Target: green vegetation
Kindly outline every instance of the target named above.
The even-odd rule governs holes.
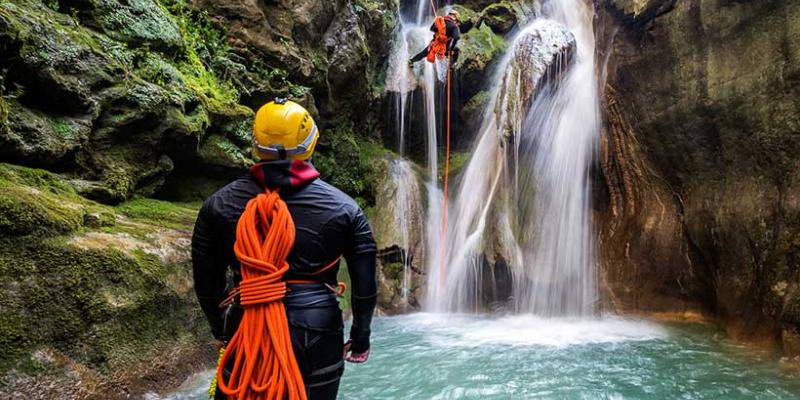
[[[253,159],[248,151],[237,146],[229,140],[219,135],[212,135],[205,140],[198,151],[198,157],[209,164],[233,168],[240,167],[248,167],[254,163]]]
[[[465,167],[470,158],[472,154],[468,151],[463,151],[461,152],[455,152],[451,153],[450,158],[450,163],[449,167],[450,171],[450,176],[451,178],[460,174],[463,167]],[[439,172],[441,173],[440,179],[442,179],[444,171],[443,170]]]
[[[458,67],[469,65],[470,69],[484,70],[486,66],[500,54],[504,51],[507,46],[506,40],[501,36],[493,32],[489,26],[483,24],[478,28],[474,28],[462,36],[462,39],[458,42],[461,49],[461,54],[458,61]]]
[[[176,229],[186,229],[192,227],[196,218],[200,203],[176,203],[159,200],[138,197],[114,207],[117,212],[128,217],[153,225]]]
[[[106,35],[117,40],[137,46],[146,46],[162,50],[179,49],[183,43],[178,29],[170,18],[154,0],[132,0],[121,2],[114,0],[89,0],[92,6],[88,16],[99,26]]]
[[[193,314],[187,306],[191,298],[173,290],[168,282],[190,281],[187,269],[161,264],[156,268],[148,268],[139,261],[111,248],[94,250],[77,248],[61,237],[41,241],[0,239],[0,289],[0,301],[4,306],[0,311],[0,345],[4,350],[0,358],[0,370],[4,371],[11,367],[26,369],[31,366],[31,359],[20,357],[40,346],[46,346],[62,353],[76,361],[105,371],[125,366],[137,361],[145,361],[147,356],[140,351],[188,329],[197,329],[198,314]],[[155,275],[148,272],[155,269],[160,273]]]
[[[37,350],[55,352],[104,374],[148,361],[153,355],[142,350],[158,348],[180,337],[196,337],[206,329],[202,316],[194,307],[189,270],[152,252],[174,243],[142,242],[133,230],[145,232],[141,238],[156,233],[161,227],[186,229],[192,226],[198,204],[174,204],[150,199],[135,199],[114,209],[82,198],[59,176],[43,170],[0,164],[0,305],[0,345],[4,350],[0,357],[0,371],[5,372],[12,368],[21,373],[40,374],[61,366],[28,355]],[[133,221],[114,223],[116,213],[125,215]]]
[[[177,65],[184,84],[196,94],[210,112],[224,115],[249,114],[249,110],[238,104],[239,93],[230,80],[220,80],[215,72],[207,66],[217,57],[225,57],[230,49],[227,43],[227,33],[213,23],[207,13],[191,11],[185,0],[163,0],[162,3],[167,11],[173,16],[179,28],[185,47],[185,53]]]
[[[314,158],[314,164],[319,170],[323,178],[335,186],[354,197],[359,203],[364,208],[374,204],[374,191],[379,181],[385,177],[385,171],[381,171],[381,159],[389,155],[390,151],[379,144],[356,134],[353,129],[352,121],[340,120],[336,127],[326,134],[321,135],[317,151]]]
[[[16,166],[0,163],[0,236],[37,234],[44,235],[63,234],[81,229],[87,214],[103,215],[106,220],[114,218],[109,208],[92,202],[81,197],[59,177],[47,171]]]

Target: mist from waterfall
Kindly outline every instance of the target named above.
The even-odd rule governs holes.
[[[450,207],[444,270],[435,264],[429,264],[427,309],[435,311],[477,312],[488,302],[490,308],[548,316],[566,315],[584,316],[593,314],[597,297],[594,243],[591,224],[589,172],[595,156],[599,134],[599,104],[594,52],[593,11],[583,0],[552,0],[545,4],[542,18],[535,20],[519,33],[498,68],[491,102],[487,106],[473,154],[460,179],[460,186]],[[552,56],[545,45],[533,51],[525,44],[533,37],[546,43],[558,31],[546,26],[554,21],[562,24],[574,35],[575,48],[570,61],[559,55],[546,71],[539,70],[542,60],[525,60],[529,56]],[[504,284],[511,298],[498,298]]]

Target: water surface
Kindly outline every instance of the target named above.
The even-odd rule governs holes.
[[[397,317],[377,318],[374,323],[373,353],[368,363],[361,365],[348,364],[342,383],[340,398],[358,400],[393,399],[800,399],[800,382],[781,373],[777,359],[730,343],[718,332],[708,326],[680,324],[667,325],[616,318],[594,319],[545,319],[529,316],[492,318],[421,313]],[[190,378],[179,393],[166,397],[171,400],[204,400],[210,372]]]

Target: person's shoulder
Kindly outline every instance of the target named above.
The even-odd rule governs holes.
[[[314,190],[324,192],[327,196],[338,204],[341,210],[349,214],[360,212],[361,209],[357,202],[350,196],[335,186],[321,179],[317,179],[309,185]]]
[[[220,188],[207,198],[204,202],[201,210],[212,213],[220,208],[231,199],[234,198],[243,193],[258,193],[259,189],[258,183],[248,174],[245,174]]]

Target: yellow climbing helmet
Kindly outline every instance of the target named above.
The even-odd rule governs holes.
[[[296,160],[306,160],[310,158],[315,148],[319,135],[318,129],[313,119],[305,108],[294,102],[279,97],[262,106],[256,114],[253,129],[254,151],[255,156],[263,160],[289,159]]]

